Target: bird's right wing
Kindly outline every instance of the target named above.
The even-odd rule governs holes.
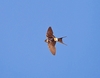
[[[54,56],[56,53],[56,47],[55,46],[56,42],[54,40],[53,42],[49,42],[48,45],[49,49]]]

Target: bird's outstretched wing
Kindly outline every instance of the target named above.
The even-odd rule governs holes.
[[[49,49],[54,56],[56,53],[56,46],[55,48],[56,41],[51,41],[53,42],[49,42],[48,45]]]
[[[46,34],[47,37],[52,37],[53,35],[53,31],[51,27],[49,27]]]

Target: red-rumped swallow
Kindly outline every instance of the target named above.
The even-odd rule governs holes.
[[[53,31],[51,27],[49,27],[46,34],[47,39],[44,41],[48,43],[48,46],[52,54],[55,55],[56,53],[56,47],[55,46],[56,42],[59,42],[65,45],[67,44],[63,43],[62,39],[66,37],[67,36],[63,37],[57,38],[53,35]]]

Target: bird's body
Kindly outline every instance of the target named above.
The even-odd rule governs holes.
[[[48,46],[52,54],[55,55],[56,54],[56,50],[55,46],[56,42],[60,42],[60,43],[64,44],[62,40],[62,38],[63,38],[65,37],[57,38],[53,35],[53,31],[51,27],[49,27],[47,31],[46,37],[48,38],[44,41],[49,44],[48,45]],[[66,44],[65,43],[65,45],[66,45]]]

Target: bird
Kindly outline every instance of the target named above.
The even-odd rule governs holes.
[[[53,31],[51,27],[52,26],[50,26],[47,31],[46,36],[46,40],[45,41],[48,45],[49,49],[54,56],[56,53],[56,46],[55,48],[56,42],[59,42],[65,45],[68,45],[64,43],[62,39],[66,37],[66,36],[58,38],[57,38],[53,35]]]

